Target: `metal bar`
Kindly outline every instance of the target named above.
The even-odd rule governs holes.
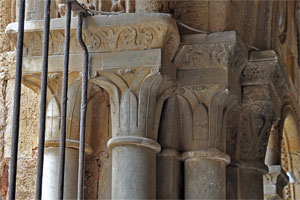
[[[84,193],[83,195],[84,173],[84,167],[85,151],[84,153],[85,147],[85,136],[86,120],[87,100],[87,96],[88,74],[88,50],[83,40],[82,35],[82,31],[83,17],[84,13],[78,13],[77,37],[77,38],[84,52],[84,61],[82,73],[82,88],[81,105],[81,109],[80,130],[80,140],[79,157],[78,178],[78,192],[77,199],[79,200],[83,199]]]
[[[18,154],[19,127],[20,111],[21,90],[22,72],[23,50],[24,31],[25,11],[25,0],[20,0],[19,3],[19,11],[17,45],[16,67],[15,78],[14,100],[13,115],[12,139],[11,144],[11,159],[10,164],[9,195],[9,199],[15,199],[16,187],[17,162]]]
[[[65,36],[64,57],[63,77],[62,86],[62,96],[61,103],[62,101],[61,112],[61,118],[60,139],[60,156],[59,173],[58,194],[58,199],[63,199],[64,189],[64,177],[65,161],[65,157],[66,135],[66,122],[67,108],[67,104],[68,96],[67,98],[68,88],[68,81],[69,61],[70,39],[71,16],[72,4],[70,0],[67,4],[66,14],[65,31]]]
[[[42,187],[43,165],[44,154],[45,132],[46,117],[47,91],[47,86],[48,66],[48,62],[49,44],[50,22],[50,10],[51,0],[45,0],[44,11],[44,22],[43,43],[43,57],[41,81],[41,87],[40,108],[40,124],[39,135],[38,156],[37,172],[36,183],[36,199],[41,199],[42,191]]]

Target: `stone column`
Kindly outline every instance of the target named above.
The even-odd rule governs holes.
[[[237,170],[238,180],[237,184],[239,184],[236,189],[237,190],[238,198],[245,199],[263,199],[263,175],[267,173],[268,169],[264,164],[260,163],[242,162],[244,163],[241,163],[237,164],[237,168],[234,168]]]
[[[89,87],[100,87],[106,90],[110,97],[110,101],[112,133],[112,139],[108,142],[108,146],[112,151],[112,175],[113,179],[112,192],[113,199],[120,198],[137,199],[141,198],[152,199],[156,196],[156,153],[160,151],[160,146],[157,142],[159,123],[163,102],[175,91],[176,69],[171,62],[178,48],[180,39],[175,20],[168,15],[147,14],[112,15],[109,19],[105,16],[93,16],[86,19],[86,25],[83,34],[90,52],[90,72]],[[24,72],[36,75],[28,79],[28,84],[36,81],[39,83],[41,56],[41,40],[43,28],[39,22],[35,21],[26,22],[24,40]],[[49,56],[49,73],[61,72],[63,64],[63,39],[64,28],[60,25],[64,23],[64,19],[57,19],[52,22]],[[49,109],[50,126],[46,140],[59,140],[59,109],[58,103],[61,91],[59,81],[53,79],[53,84],[49,82],[49,92],[54,94],[49,96],[48,102],[53,101],[53,109]],[[79,75],[82,68],[82,62],[83,58],[82,51],[76,40],[76,21],[71,27],[70,77],[74,75],[78,76],[73,79],[69,77],[70,82],[74,81],[80,85],[80,79]],[[81,98],[76,98],[79,90],[69,90],[72,94],[68,98],[74,106],[67,106],[70,111],[69,125],[67,129],[69,140],[78,140],[79,119],[76,113],[81,109],[76,106]],[[9,24],[6,31],[14,39],[17,32],[17,24]],[[39,84],[35,84],[34,90],[38,91]],[[74,87],[78,87],[74,82]]]
[[[132,75],[133,80],[126,83],[130,86],[126,86],[119,78],[111,76],[114,75],[109,71],[97,73],[101,76],[93,78],[93,82],[100,85],[106,89],[113,99],[110,103],[116,106],[112,108],[113,128],[113,136],[108,142],[108,147],[112,152],[112,199],[156,199],[156,153],[160,152],[161,146],[157,142],[158,127],[163,99],[157,99],[164,90],[165,87],[172,87],[170,84],[163,81],[163,76],[159,73],[160,69],[156,67],[139,69],[139,74],[134,71],[129,71]],[[118,97],[115,89],[125,86]],[[109,82],[106,79],[103,83],[103,76],[110,78]],[[115,88],[111,85],[108,85],[108,83],[114,84]],[[131,86],[127,83],[134,83]]]
[[[183,153],[182,158],[184,161],[184,178],[185,186],[184,184],[185,195],[185,199],[199,199],[201,196],[201,199],[226,199],[226,188],[224,187],[226,184],[226,167],[230,162],[230,157],[222,152],[216,151],[192,151]]]
[[[159,199],[181,199],[182,197],[181,189],[182,183],[181,178],[182,180],[182,171],[181,166],[180,155],[178,151],[174,149],[164,149],[157,157],[157,194],[156,198]]]
[[[121,137],[116,137],[109,140],[108,145],[109,149],[112,149],[112,199],[156,199],[156,190],[155,186],[156,182],[156,153],[160,152],[160,146],[157,142],[147,138],[130,136],[125,136]]]
[[[235,32],[224,32],[222,33],[214,33],[207,35],[193,35],[183,37],[183,43],[182,47],[178,52],[174,62],[178,68],[178,86],[177,95],[179,107],[180,125],[180,134],[182,158],[184,162],[184,198],[189,199],[226,199],[226,167],[230,162],[230,156],[226,154],[227,114],[231,109],[238,105],[240,94],[240,88],[237,78],[237,68],[242,67],[247,54],[242,43],[239,43]],[[235,58],[231,57],[237,51],[240,53]],[[236,62],[230,62],[228,61],[236,58]]]
[[[42,195],[42,199],[48,200],[57,200],[58,190],[57,186],[59,178],[58,176],[59,166],[59,147],[47,147],[45,150],[44,159],[43,182]],[[78,149],[66,148],[65,172],[64,187],[64,199],[77,199],[77,183],[78,163]]]
[[[178,101],[176,95],[171,96],[173,97],[168,98],[164,104],[163,110],[160,122],[159,135],[158,140],[162,147],[162,152],[158,154],[157,159],[157,199],[183,199],[183,192],[181,189],[183,184],[182,179],[182,171],[181,156],[179,152],[179,143],[180,145],[179,136],[179,124]]]
[[[131,51],[111,52],[102,56],[102,63],[105,63],[107,67],[95,68],[95,76],[89,80],[103,88],[109,93],[111,102],[112,130],[112,137],[107,144],[112,153],[112,199],[156,199],[156,154],[161,151],[161,147],[158,143],[158,130],[162,106],[165,99],[171,95],[175,88],[176,69],[171,62],[179,43],[179,36],[177,30],[173,28],[174,23],[170,18],[158,17],[154,14],[154,18],[150,17],[142,18],[134,18],[131,26],[135,27],[138,32],[136,39],[137,43],[128,43],[127,38],[127,33],[128,27],[122,24],[117,30],[124,30],[125,36],[119,37],[119,40],[115,41],[118,47],[123,48],[132,48]],[[147,22],[146,28],[142,22],[145,18]],[[164,48],[166,44],[171,45],[170,48]],[[152,37],[150,44],[148,35]],[[143,34],[147,29],[147,36]],[[124,24],[129,24],[127,19]],[[123,44],[128,44],[125,46],[119,46]],[[170,38],[172,42],[167,42]],[[140,48],[145,50],[135,50]]]
[[[264,199],[266,200],[279,199],[283,199],[283,188],[287,185],[289,180],[288,177],[285,172],[281,167],[280,165],[272,165],[274,166],[269,166],[269,173],[265,175],[264,176]]]
[[[243,99],[239,117],[237,137],[237,149],[232,156],[234,162],[233,163],[236,167],[237,173],[236,173],[238,182],[235,189],[237,190],[238,198],[245,199],[264,199],[263,188],[263,175],[267,173],[267,167],[264,163],[267,149],[268,140],[272,125],[276,124],[279,118],[281,110],[280,106],[282,98],[288,91],[288,81],[280,63],[274,51],[259,51],[250,53],[250,59],[248,63],[241,73],[241,83],[243,87]]]

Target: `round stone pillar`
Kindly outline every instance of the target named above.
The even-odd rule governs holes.
[[[47,200],[57,200],[58,191],[59,169],[59,147],[50,147],[45,149],[44,160],[43,180],[42,191],[42,199]],[[78,149],[66,148],[65,172],[64,187],[64,199],[77,199],[77,184],[78,162]]]
[[[185,176],[184,181],[185,199],[226,199],[226,167],[230,162],[230,158],[228,155],[218,151],[191,151],[183,153],[182,158],[184,161],[184,172]]]
[[[42,195],[42,200],[57,200],[58,191],[59,173],[60,153],[59,144],[59,140],[46,140],[45,147],[46,145],[44,156],[43,176]],[[65,155],[64,188],[64,199],[77,199],[77,190],[78,168],[79,141],[71,140],[67,140],[66,143]],[[90,155],[92,152],[91,148],[87,143],[85,151],[87,155]]]
[[[131,136],[124,136],[120,137],[114,137],[108,141],[108,147],[112,152],[112,199],[156,199],[156,153],[160,152],[161,148],[157,142],[147,138]]]

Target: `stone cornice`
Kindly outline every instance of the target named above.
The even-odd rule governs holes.
[[[90,52],[110,52],[135,50],[161,48],[164,49],[164,53],[172,60],[179,44],[179,33],[175,21],[170,15],[164,14],[137,14],[130,13],[113,16],[92,16],[85,19],[83,32],[83,36]],[[24,49],[24,56],[41,56],[43,27],[43,21],[27,21],[25,24]],[[51,20],[50,44],[49,55],[63,55],[64,35],[64,28],[65,18],[61,18]],[[77,44],[76,33],[77,18],[72,19],[71,34],[71,46],[70,53],[72,54],[81,53],[81,47]],[[17,27],[17,23],[7,25],[6,32],[13,40],[16,40]]]

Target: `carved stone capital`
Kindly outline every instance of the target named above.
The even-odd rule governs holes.
[[[187,86],[179,88],[177,92],[177,95],[179,107],[179,112],[181,115],[181,126],[182,150],[186,151],[197,150],[203,150],[213,148],[219,149],[219,150],[224,152],[226,147],[227,119],[227,112],[237,105],[239,101],[238,95],[230,94],[228,90],[222,88],[218,85],[200,85],[194,86]]]
[[[239,132],[238,139],[238,148],[237,157],[240,159],[250,161],[259,161],[264,162],[264,161],[269,135],[274,118],[275,117],[272,103],[269,101],[254,101],[254,102],[243,104],[241,110],[238,132]]]
[[[181,127],[183,135],[182,137],[183,143],[183,151],[200,150],[215,148],[225,153],[226,146],[227,122],[227,112],[239,104],[240,100],[241,90],[239,82],[239,75],[247,61],[247,50],[234,31],[230,32],[225,32],[206,34],[197,34],[184,36],[182,40],[183,44],[176,55],[174,62],[178,69],[177,82],[179,87],[177,93],[178,100],[183,123]]]
[[[162,107],[164,100],[171,95],[175,88],[175,84],[173,80],[168,74],[163,72],[163,66],[155,66],[153,67],[149,67],[123,68],[99,71],[96,73],[98,74],[95,78],[91,78],[90,81],[104,88],[109,93],[111,101],[112,123],[112,133],[113,137],[122,136],[135,136],[148,138],[156,141],[160,116]]]
[[[52,72],[48,73],[47,88],[46,116],[45,143],[45,147],[59,147],[60,139],[61,116],[62,80],[62,71],[58,72]],[[80,118],[81,90],[81,74],[78,72],[69,72],[68,95],[67,109],[66,124],[66,130],[67,134],[66,147],[75,149],[79,149],[79,130]],[[22,83],[27,87],[31,89],[35,92],[39,94],[41,85],[41,73],[38,71],[24,71],[23,76]],[[93,99],[97,93],[101,92],[101,88],[95,88],[90,84],[88,87],[89,94],[88,97],[88,113],[91,112]],[[90,145],[91,126],[90,121],[91,116],[88,116],[87,130],[86,135],[86,154],[92,154],[92,149]]]
[[[179,34],[175,20],[169,14],[144,14],[122,14],[115,16],[94,16],[85,18],[83,32],[84,39],[89,51],[89,71],[90,81],[88,94],[92,97],[94,92],[101,90],[97,85],[105,89],[110,94],[112,117],[112,136],[136,136],[148,138],[156,141],[162,105],[164,101],[175,90],[176,69],[171,63],[179,45]],[[51,19],[51,25],[49,51],[49,66],[48,103],[47,120],[51,125],[46,131],[46,139],[55,140],[59,137],[61,87],[62,77],[62,68],[64,61],[64,33],[65,19]],[[77,19],[72,18],[70,41],[69,87],[68,102],[71,114],[67,121],[67,128],[69,132],[68,139],[73,140],[78,140],[79,122],[80,111],[76,108],[80,103],[80,96],[76,91],[80,88],[83,59],[83,52],[76,39],[76,29]],[[24,75],[24,84],[36,91],[39,92],[41,74],[43,21],[29,21],[25,23],[23,71]],[[18,23],[12,23],[7,26],[6,32],[12,40],[16,40]]]
[[[241,73],[241,84],[244,88],[244,89],[248,94],[245,95],[248,101],[270,100],[274,106],[274,108],[279,117],[280,113],[280,105],[283,100],[283,97],[289,92],[290,88],[289,81],[286,72],[285,72],[280,60],[277,56],[275,51],[266,50],[268,51],[256,51],[251,53],[249,61]]]
[[[240,94],[239,75],[247,62],[248,56],[247,48],[234,31],[230,31],[228,32],[223,32],[207,34],[199,34],[184,36],[182,40],[183,44],[177,54],[174,62],[178,69],[178,83],[182,85],[217,84],[221,85],[225,88],[230,89],[228,91]]]
[[[238,129],[237,144],[236,158],[245,161],[251,161],[264,162],[268,140],[272,125],[278,120],[281,111],[282,97],[289,92],[289,82],[284,71],[279,59],[274,51],[258,51],[256,52],[252,52],[250,56],[250,60],[241,73],[241,83],[243,91],[243,99],[240,113]]]

